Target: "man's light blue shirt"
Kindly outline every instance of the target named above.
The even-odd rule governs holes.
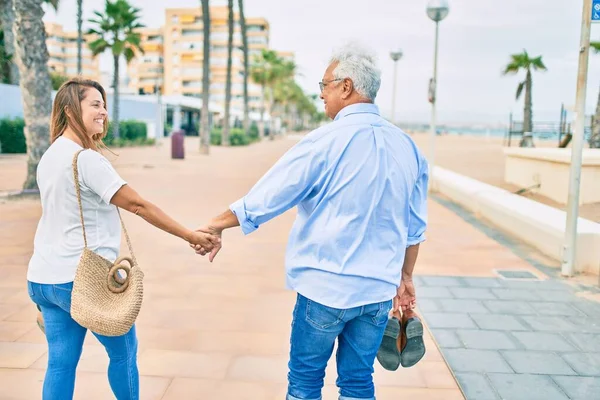
[[[348,106],[340,111],[333,122],[311,132],[285,154],[256,184],[248,194],[229,207],[237,217],[245,235],[251,233],[264,223],[297,205],[297,217],[289,236],[286,257],[287,287],[310,299],[330,307],[344,309],[393,299],[399,286],[406,247],[423,242],[426,228],[427,208],[428,165],[418,148],[407,134],[381,117],[377,105],[362,103]]]

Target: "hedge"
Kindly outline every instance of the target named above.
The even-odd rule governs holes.
[[[151,145],[155,143],[154,139],[147,139],[147,128],[146,123],[132,120],[127,120],[119,122],[120,130],[120,137],[117,141],[112,135],[112,123],[109,124],[108,134],[103,141],[108,146],[121,147],[130,146]],[[27,153],[25,134],[24,136],[24,120],[21,118],[13,119],[0,119],[0,153]]]
[[[25,136],[24,135],[24,120],[20,118],[13,119],[0,119],[0,153],[25,153],[27,152]]]

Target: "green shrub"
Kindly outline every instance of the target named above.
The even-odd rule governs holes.
[[[13,119],[0,119],[0,153],[27,153],[26,141],[24,133],[24,120],[21,118],[17,118]]]
[[[127,142],[130,145],[137,143],[147,143],[143,141],[147,139],[147,125],[143,122],[132,120],[119,121],[119,129],[120,143],[116,147],[123,147],[122,144]],[[103,140],[106,145],[110,146],[115,144],[115,139],[113,135],[113,123],[109,121],[109,125],[107,135]]]

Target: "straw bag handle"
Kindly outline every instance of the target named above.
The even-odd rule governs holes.
[[[77,162],[79,154],[86,149],[83,149],[76,152],[73,158],[72,165],[74,181],[78,203],[80,213],[80,217],[82,228],[84,244],[87,249],[88,245],[84,221],[82,204],[81,199],[80,186],[78,178],[78,169]],[[124,232],[127,244],[133,263],[133,265],[137,265],[137,263],[133,250],[129,236],[121,216],[119,209],[119,207],[115,206],[117,210],[122,228],[123,232]]]

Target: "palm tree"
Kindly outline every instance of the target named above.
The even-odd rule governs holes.
[[[82,0],[77,0],[77,74],[80,75],[82,74],[82,43],[83,39],[82,26]]]
[[[135,57],[135,51],[144,52],[140,44],[141,40],[141,36],[137,29],[145,26],[139,22],[140,14],[139,16],[140,9],[132,7],[126,0],[116,0],[114,1],[106,0],[104,12],[95,11],[96,19],[91,19],[88,21],[97,26],[88,31],[88,34],[96,35],[97,38],[89,44],[91,50],[94,56],[95,56],[110,48],[113,58],[114,73],[113,78],[113,113],[112,117],[113,123],[113,137],[119,138],[119,61],[121,56],[125,56],[127,64]]]
[[[202,107],[200,133],[200,150],[201,154],[209,154],[210,150],[210,130],[209,109],[210,87],[210,19],[209,0],[201,0],[203,23],[203,63],[202,98]]]
[[[228,56],[227,61],[226,84],[224,119],[222,134],[222,146],[229,146],[230,113],[232,89],[231,75],[232,73],[232,60],[233,40],[234,18],[233,0],[228,0]]]
[[[2,26],[4,50],[5,56],[3,60],[9,68],[8,77],[8,82],[16,86],[19,82],[19,71],[14,59],[15,49],[15,41],[12,27],[13,27],[15,17],[13,7],[13,0],[0,0],[0,25]]]
[[[593,122],[592,134],[589,140],[589,144],[590,148],[600,148],[600,91],[599,95],[595,114]],[[592,42],[590,44],[595,53],[600,53],[600,42]]]
[[[547,69],[542,60],[542,56],[531,58],[524,49],[523,52],[519,54],[515,54],[511,55],[511,61],[505,68],[503,75],[518,73],[521,70],[526,70],[526,75],[525,80],[519,83],[516,94],[516,99],[519,99],[524,88],[525,88],[524,119],[523,132],[532,132],[533,127],[532,116],[532,69],[538,71],[546,71]],[[523,144],[523,138],[521,142]]]
[[[51,91],[52,91],[51,82],[47,65],[48,59],[48,51],[46,45],[46,33],[43,21],[44,11],[42,7],[43,0],[19,0],[14,3],[14,34],[15,60],[19,70],[20,78],[19,82],[22,95],[25,125],[24,133],[26,138],[28,158],[27,175],[23,188],[27,190],[38,190],[36,176],[37,166],[42,155],[49,146],[49,126],[52,102]]]
[[[249,65],[249,55],[247,31],[244,9],[243,0],[238,0],[239,15],[243,49],[243,65],[244,69],[243,76],[243,97],[244,107],[243,128],[245,133],[248,134],[250,128],[249,109],[248,85]]]
[[[5,46],[4,33],[0,26],[0,82],[2,83],[11,84],[11,65],[13,65],[12,61],[12,55],[9,55]]]
[[[266,109],[270,116],[270,137],[273,138],[273,121],[272,110],[274,103],[274,88],[275,84],[295,75],[296,66],[293,62],[285,61],[277,55],[276,51],[268,50],[262,50],[262,53],[256,57],[255,62],[251,69],[251,74],[253,81],[262,87],[262,96],[261,116],[259,128],[261,138],[265,136],[264,127],[264,113]]]

